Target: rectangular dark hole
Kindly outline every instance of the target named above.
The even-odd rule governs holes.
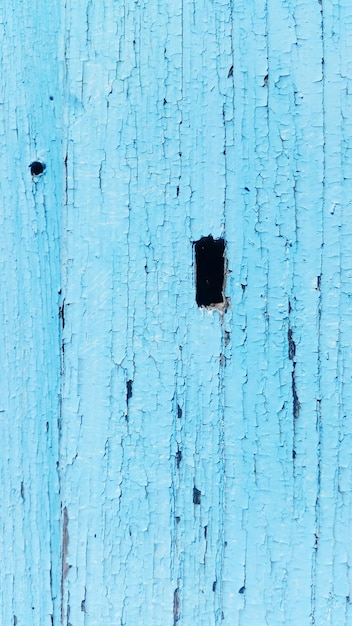
[[[224,295],[223,291],[224,287],[225,256],[225,242],[223,238],[215,239],[211,236],[202,238],[194,243],[195,247],[196,279],[196,301],[198,306],[208,306],[224,302]]]

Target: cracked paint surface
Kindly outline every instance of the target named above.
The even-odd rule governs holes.
[[[69,0],[63,5],[23,1],[16,14],[8,3],[0,15],[4,77],[1,89],[1,274],[2,364],[0,417],[1,453],[0,614],[4,625],[126,626],[170,624],[174,626],[351,625],[351,373],[351,166],[352,18],[348,0],[303,3],[297,0],[134,2]],[[199,309],[195,302],[193,242],[209,235],[225,238],[228,269],[225,294],[232,302],[226,313]],[[28,166],[38,159],[47,165],[44,174],[34,181]]]

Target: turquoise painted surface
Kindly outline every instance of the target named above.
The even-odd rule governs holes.
[[[59,39],[61,20],[57,4],[52,4],[49,18],[43,3],[22,2],[15,6],[11,2],[2,4],[0,11],[1,69],[0,124],[1,157],[0,194],[1,199],[0,222],[1,329],[0,338],[1,372],[0,381],[0,479],[1,487],[0,510],[0,622],[5,625],[42,624],[59,623],[59,598],[57,594],[61,579],[59,478],[56,465],[59,451],[58,422],[59,418],[60,354],[58,310],[61,280],[59,259],[61,208],[63,194],[62,173],[62,99],[61,88],[63,75]],[[30,173],[29,163],[39,158],[46,163],[48,174],[35,182]]]
[[[63,6],[24,1],[15,14],[12,6],[3,7],[1,19],[3,82],[1,128],[1,317],[3,321],[1,395],[1,615],[3,624],[87,626],[120,625],[226,626],[330,624],[352,625],[350,577],[351,549],[351,260],[351,10],[346,0],[305,3],[274,0],[247,2],[94,2],[68,0]],[[232,307],[224,314],[198,309],[195,300],[192,242],[207,234],[226,237],[228,266],[226,292]],[[36,158],[47,165],[45,175],[33,181],[28,166]]]

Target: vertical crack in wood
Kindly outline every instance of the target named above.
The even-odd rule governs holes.
[[[61,620],[62,626],[64,625],[65,613],[64,603],[65,589],[65,583],[69,570],[69,566],[67,561],[69,540],[68,523],[69,521],[67,508],[64,506],[63,513],[63,517],[62,540],[62,557],[61,555],[62,562],[61,585]]]
[[[180,592],[179,588],[176,588],[174,592],[173,605],[173,626],[176,626],[180,619]]]

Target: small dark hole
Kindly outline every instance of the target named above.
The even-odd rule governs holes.
[[[31,163],[29,167],[30,167],[32,176],[37,176],[43,173],[45,169],[45,164],[42,163],[38,161],[35,161]]]
[[[245,586],[243,586],[239,589],[238,593],[240,594],[244,594],[245,590]]]
[[[211,236],[202,238],[194,243],[195,247],[196,277],[196,300],[198,307],[207,306],[224,303],[224,296],[223,292],[224,288],[225,254],[225,242],[223,238],[215,239]]]

